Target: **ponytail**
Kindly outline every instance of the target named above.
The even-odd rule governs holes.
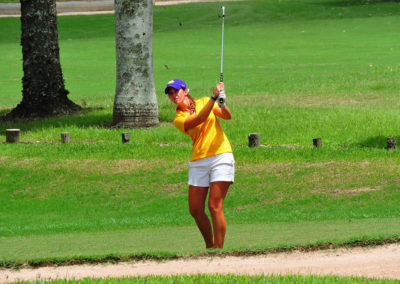
[[[189,98],[190,102],[190,114],[195,114],[196,112],[196,104],[194,99],[188,92],[187,97]]]

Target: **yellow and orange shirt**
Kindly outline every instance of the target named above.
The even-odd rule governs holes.
[[[177,114],[174,120],[174,125],[183,133],[191,137],[193,144],[192,157],[191,161],[228,152],[233,152],[230,143],[223,130],[215,114],[211,111],[207,119],[202,123],[195,127],[190,129],[185,132],[184,127],[184,122],[191,114],[181,111],[177,109]],[[198,114],[210,99],[206,97],[195,101],[196,103],[196,113]],[[217,106],[215,103],[213,109]]]

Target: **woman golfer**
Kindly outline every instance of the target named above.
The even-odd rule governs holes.
[[[231,113],[228,107],[224,105],[218,106],[215,104],[220,92],[225,88],[222,82],[217,85],[213,92],[212,96],[196,100],[191,97],[184,81],[175,79],[168,82],[165,90],[172,102],[177,105],[174,125],[185,134],[191,137],[193,143],[192,158],[189,164],[189,209],[205,241],[206,248],[223,248],[226,229],[226,224],[223,209],[223,202],[229,187],[234,181],[234,160],[231,146],[217,118],[218,117],[227,120],[231,120]],[[208,217],[205,213],[205,201],[209,191],[208,207],[212,218],[212,227]]]

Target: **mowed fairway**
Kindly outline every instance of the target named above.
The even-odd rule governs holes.
[[[332,242],[338,244],[372,240],[397,239],[400,235],[400,151],[385,151],[387,137],[400,137],[400,3],[396,1],[281,0],[234,2],[226,3],[224,75],[229,105],[234,119],[221,123],[234,148],[237,174],[224,205],[228,226],[225,251],[263,250]],[[163,257],[203,253],[203,242],[187,209],[187,164],[191,151],[191,141],[173,126],[174,107],[163,93],[166,82],[173,78],[185,79],[194,97],[209,96],[219,78],[220,32],[219,3],[203,3],[154,8],[154,71],[161,123],[157,128],[131,130],[131,144],[121,145],[121,129],[110,129],[115,82],[115,51],[113,15],[59,16],[60,55],[67,88],[73,101],[86,106],[86,110],[75,116],[0,124],[0,141],[4,141],[6,128],[21,128],[23,145],[0,144],[0,260],[4,266],[31,260],[60,260],[76,257],[100,258],[107,255]],[[19,42],[19,18],[0,18],[0,113],[4,114],[21,100],[22,57]],[[247,134],[261,133],[261,148],[247,148]],[[60,145],[60,132],[71,132],[72,142],[68,145]],[[314,150],[311,139],[322,136],[323,148]]]

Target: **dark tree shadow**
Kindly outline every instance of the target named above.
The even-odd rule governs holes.
[[[15,128],[20,129],[23,131],[32,131],[50,128],[66,128],[70,126],[75,126],[81,128],[95,127],[98,128],[108,128],[112,129],[116,128],[112,124],[112,110],[106,113],[104,113],[105,108],[97,107],[99,108],[85,108],[73,115],[69,115],[45,118],[13,120],[7,120],[5,116],[12,110],[10,109],[0,109],[0,133],[5,133],[5,130]],[[174,119],[160,115],[159,118],[160,123],[165,122],[172,123]]]
[[[11,111],[11,107],[10,109],[0,109],[0,123],[3,122],[4,118],[6,115],[7,114]]]
[[[32,131],[49,128],[60,128],[64,127],[75,126],[81,128],[96,127],[103,128],[107,128],[111,127],[112,117],[112,112],[107,113],[101,112],[105,108],[86,108],[73,115],[69,115],[45,118],[10,120],[6,119],[6,114],[10,112],[10,109],[6,109],[0,110],[0,133],[4,133],[6,129],[12,128],[16,128],[20,129],[24,131]]]
[[[376,136],[374,137],[370,137],[365,140],[358,143],[355,146],[363,148],[369,148],[386,149],[387,145],[387,141],[388,137],[386,136]],[[400,141],[400,136],[392,136],[395,137],[397,141]]]
[[[336,7],[356,6],[370,5],[374,5],[384,3],[400,3],[400,0],[341,0],[337,1],[333,0],[334,1],[321,2],[322,5]]]

